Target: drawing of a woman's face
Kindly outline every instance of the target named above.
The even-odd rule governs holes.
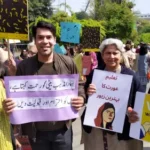
[[[115,118],[115,108],[113,104],[108,102],[105,103],[99,107],[97,115],[95,119],[94,120],[96,126],[108,129],[113,130],[113,126],[112,125]]]
[[[103,121],[104,121],[108,123],[112,122],[114,118],[115,114],[115,110],[113,108],[109,108],[105,110],[104,110],[102,115],[103,119]]]

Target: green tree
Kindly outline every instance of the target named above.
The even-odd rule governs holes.
[[[74,13],[76,14],[77,19],[81,20],[82,19],[89,19],[90,17],[85,11],[82,11]]]
[[[46,18],[50,18],[51,14],[52,16],[53,11],[51,3],[54,1],[52,0],[29,0],[29,21],[30,23],[35,21],[36,18],[40,16]]]
[[[141,34],[141,41],[146,43],[150,43],[150,33],[145,33]]]
[[[122,39],[129,39],[131,35],[133,28],[133,27],[135,20],[134,16],[131,10],[128,6],[128,2],[124,1],[123,2],[119,4],[110,0],[105,0],[103,4],[104,5],[100,5],[98,1],[99,0],[96,0],[96,2],[93,9],[94,13],[96,10],[95,19],[98,20],[103,20],[106,22],[105,27],[107,29],[106,32],[107,37],[116,37]]]
[[[77,19],[75,14],[74,14],[70,16],[65,12],[61,11],[57,12],[57,13],[52,15],[50,19],[48,19],[41,17],[39,17],[35,20],[36,21],[30,24],[30,28],[34,25],[39,21],[43,21],[42,20],[52,23],[56,28],[56,33],[57,39],[59,42],[61,29],[60,26],[60,22],[74,22],[79,23],[83,26],[82,27],[86,26],[93,27],[100,27],[100,35],[102,40],[105,36],[105,31],[106,31],[104,26],[105,22],[103,21],[98,21],[91,19],[85,19],[79,20]],[[81,38],[82,36],[82,29],[81,31]]]
[[[150,21],[141,19],[138,19],[137,22],[137,29],[139,33],[140,34],[150,32]]]

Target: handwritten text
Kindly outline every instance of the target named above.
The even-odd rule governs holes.
[[[105,80],[117,80],[117,76],[111,75],[112,76],[107,76],[106,75]]]
[[[121,100],[118,98],[104,95],[97,95],[97,98],[102,99],[109,100],[107,101],[112,101],[119,102]]]
[[[44,109],[59,108],[70,106],[71,106],[71,98],[75,97],[70,95],[69,96],[53,97],[38,97],[22,98],[14,98],[14,101],[16,105],[15,110],[19,110],[22,109],[20,110],[31,109]]]
[[[9,86],[10,92],[17,92],[34,91],[50,91],[67,90],[74,90],[75,88],[76,80],[74,79],[69,79],[65,78],[63,79],[39,79],[41,80],[36,79],[32,79],[26,80],[28,79],[20,80],[10,80],[9,82]]]
[[[118,91],[118,88],[116,87],[111,87],[110,85],[102,84],[102,88],[108,89],[112,91]]]

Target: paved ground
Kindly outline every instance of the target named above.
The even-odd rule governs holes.
[[[81,126],[80,122],[81,124],[80,119],[77,119],[73,124],[73,130],[74,134],[73,143],[73,150],[83,150],[84,149],[84,145],[82,145],[84,144],[80,145],[81,135]],[[150,143],[144,143],[144,150],[150,150]]]

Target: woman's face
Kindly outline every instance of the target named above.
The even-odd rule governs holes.
[[[31,46],[28,52],[28,57],[31,57],[36,55],[37,54],[37,50],[36,46]]]
[[[107,109],[103,112],[103,116],[101,117],[103,117],[103,121],[107,122],[108,123],[112,122],[114,118],[115,114],[114,109],[113,108],[109,108]]]
[[[102,52],[102,57],[106,65],[106,67],[110,68],[114,68],[118,66],[121,62],[122,56],[121,57],[121,52],[119,51],[115,45],[108,45],[105,49],[103,53]]]

